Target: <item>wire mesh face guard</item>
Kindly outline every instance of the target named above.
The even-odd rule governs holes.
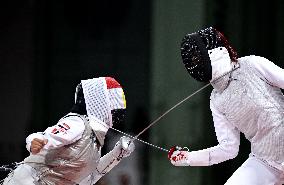
[[[115,79],[108,77],[102,77],[98,78],[95,78],[81,81],[84,95],[87,113],[89,117],[93,116],[103,122],[110,127],[117,122],[121,122],[124,117],[126,107],[126,103],[123,90],[119,83]]]
[[[206,47],[198,33],[192,33],[194,34],[187,35],[183,41],[182,43],[181,52],[183,62],[187,70],[191,76],[195,79],[199,81],[206,82],[211,80],[212,74],[212,69],[210,60]]]
[[[115,110],[111,110],[112,118],[112,123],[115,124],[119,124],[123,122],[125,118],[126,113],[126,109],[113,109]]]
[[[237,59],[237,54],[233,48],[229,44],[227,40],[220,32],[213,28],[210,27],[191,34],[187,34],[183,39],[181,45],[181,54],[182,60],[187,70],[192,77],[197,80],[203,82],[209,82],[212,78],[212,68],[210,59],[207,51],[219,47],[225,47],[229,52],[231,60],[236,61]]]

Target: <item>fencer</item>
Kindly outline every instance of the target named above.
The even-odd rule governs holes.
[[[122,158],[129,156],[133,151],[135,147],[133,142],[127,137],[121,137],[112,150],[105,155],[101,157],[101,152],[108,129],[123,120],[125,115],[126,105],[125,95],[121,86],[114,78],[108,77],[101,77],[84,80],[76,87],[75,99],[75,103],[69,113],[58,121],[56,125],[49,127],[43,132],[33,133],[26,138],[27,148],[31,153],[28,157],[24,159],[23,163],[12,172],[8,176],[4,181],[4,185],[63,185],[73,185],[77,184],[84,185],[90,185],[94,184],[105,174],[120,162]]]
[[[284,97],[281,91],[284,87],[284,70],[267,59],[263,57],[252,55],[238,58],[237,53],[229,43],[222,33],[211,27],[186,35],[183,39],[181,45],[181,54],[182,60],[188,72],[195,80],[203,82],[209,82],[214,87],[210,97],[210,107],[212,114],[218,145],[208,148],[202,150],[192,151],[183,150],[178,147],[173,147],[168,154],[171,163],[176,166],[210,166],[236,157],[239,151],[240,139],[240,133],[243,133],[250,142],[251,146],[251,152],[247,159],[233,174],[224,185],[276,185],[283,184],[284,170]]]

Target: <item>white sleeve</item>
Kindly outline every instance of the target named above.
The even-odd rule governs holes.
[[[83,133],[85,129],[85,126],[83,121],[80,117],[71,115],[73,116],[68,116],[62,119],[55,125],[51,127],[49,127],[42,133],[40,132],[29,135],[26,140],[27,145],[26,146],[29,151],[31,143],[31,141],[35,138],[43,139],[47,139],[48,141],[46,145],[45,144],[44,149],[51,149],[56,148],[73,143],[74,142],[81,138]]]
[[[282,89],[284,89],[284,69],[283,69],[276,65],[274,63],[263,57],[256,56],[252,56],[250,60],[250,62],[257,70],[267,81],[270,84],[274,86],[276,86]]]
[[[45,149],[49,149],[56,148],[73,143],[74,142],[81,138],[83,133],[85,129],[85,126],[83,120],[78,116],[72,115],[66,117],[62,119],[55,125],[46,129],[43,134],[46,140],[47,139],[48,139],[48,143],[44,146]]]
[[[218,111],[213,105],[211,102],[210,107],[212,112],[215,130],[217,138],[219,144],[213,147],[201,150],[189,152],[188,159],[189,165],[192,166],[208,166],[222,162],[236,157],[238,153],[239,149],[240,139],[240,132],[230,124],[223,114]]]

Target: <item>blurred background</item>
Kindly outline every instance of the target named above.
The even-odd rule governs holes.
[[[11,0],[0,2],[0,111],[1,120],[0,129],[0,165],[22,160],[29,155],[25,148],[25,138],[32,132],[43,131],[49,126],[54,125],[60,117],[68,113],[74,101],[75,86],[83,79],[104,76],[113,76],[123,85],[127,101],[127,117],[124,124],[115,127],[132,135],[136,135],[155,119],[179,101],[204,85],[191,79],[182,64],[179,50],[181,40],[185,34],[210,26],[214,26],[225,34],[241,56],[250,55],[259,55],[267,58],[283,68],[284,64],[284,2],[280,0],[263,1],[251,0],[128,0],[121,1],[109,0],[100,1],[94,0],[69,1],[65,0],[24,0],[20,1]],[[242,137],[239,155],[233,160],[209,167],[173,167],[167,159],[167,153],[136,141],[136,150],[131,157],[125,159],[97,184],[114,185],[222,185],[248,156],[250,149],[248,142]],[[191,151],[217,145],[209,104],[209,97],[212,89],[209,87],[172,111],[139,138],[167,149],[174,145],[187,146]],[[118,133],[109,131],[104,153],[111,149],[116,141],[122,136]],[[4,171],[0,174],[1,179],[7,175]]]

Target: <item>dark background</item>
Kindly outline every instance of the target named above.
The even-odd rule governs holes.
[[[74,100],[74,91],[77,84],[83,79],[104,76],[113,76],[123,85],[128,105],[126,124],[117,127],[127,133],[136,134],[149,124],[151,111],[150,107],[152,94],[151,87],[153,80],[152,65],[153,18],[153,0],[129,0],[119,1],[109,0],[99,1],[95,0],[71,1],[64,0],[60,1],[51,0],[47,1],[24,0],[20,1],[10,0],[0,2],[0,80],[1,84],[0,99],[1,132],[0,141],[0,164],[8,164],[15,161],[21,161],[28,153],[25,148],[25,138],[32,132],[42,131],[47,127],[56,123],[58,119],[69,111]],[[284,10],[283,2],[279,0],[266,2],[254,0],[249,1],[245,0],[234,1],[218,0],[204,0],[202,27],[214,26],[223,32],[238,50],[240,56],[252,54],[259,55],[267,58],[283,68],[284,52],[283,37],[284,29]],[[241,153],[235,160],[223,163],[215,166],[202,169],[202,184],[223,184],[236,168],[246,159],[249,152],[249,144],[242,138]],[[147,174],[151,164],[148,160],[149,150],[142,147],[139,154],[143,156],[143,162],[140,161],[141,183],[147,185],[151,178]],[[214,133],[211,126],[203,125],[206,145],[215,144]],[[210,115],[208,102],[204,102],[204,115]],[[149,140],[148,133],[144,133],[142,139]],[[1,172],[0,176],[4,178],[6,172]],[[190,14],[190,12],[182,12],[179,14]],[[209,89],[206,94],[210,93]]]

